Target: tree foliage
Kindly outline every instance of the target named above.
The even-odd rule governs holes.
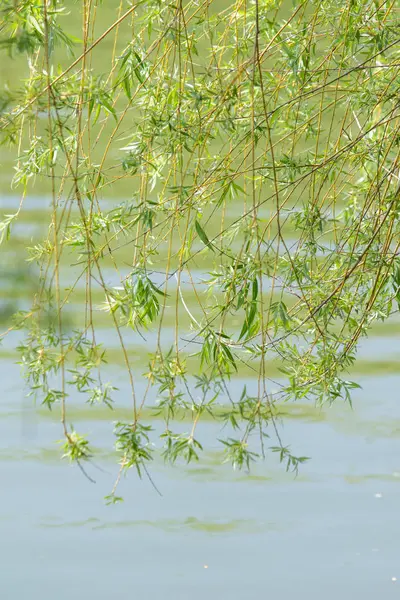
[[[232,465],[246,468],[269,447],[294,472],[305,457],[296,457],[280,438],[279,403],[307,398],[322,404],[342,400],[349,402],[355,383],[347,379],[360,340],[376,321],[387,320],[400,306],[400,215],[399,6],[398,0],[305,0],[291,3],[278,0],[172,0],[124,0],[112,10],[99,0],[65,3],[54,0],[2,0],[0,42],[3,62],[26,64],[26,79],[7,82],[0,91],[0,141],[16,160],[12,187],[22,195],[19,211],[4,217],[0,231],[2,243],[7,244],[33,186],[42,186],[51,198],[47,237],[28,249],[28,260],[37,265],[40,281],[29,311],[17,313],[9,330],[22,329],[26,338],[19,349],[31,391],[51,410],[60,410],[66,456],[79,463],[92,457],[89,441],[68,424],[68,397],[77,391],[90,405],[106,404],[111,410],[118,397],[113,383],[104,380],[108,349],[96,341],[105,318],[115,331],[131,389],[133,418],[128,422],[117,422],[114,429],[121,473],[134,466],[139,475],[145,474],[157,443],[168,462],[200,460],[203,448],[197,432],[204,414],[222,422],[221,446]],[[127,330],[140,337],[153,333],[156,341],[145,374],[135,363],[127,343]],[[166,425],[159,439],[141,415],[154,393]],[[77,301],[83,281],[85,310],[79,325],[70,326],[67,306]],[[245,372],[258,381],[256,394],[231,382]],[[175,429],[175,417],[190,413],[192,424],[187,434]],[[165,324],[173,322],[173,339],[164,341]],[[119,280],[117,286],[109,284],[111,268]],[[67,273],[75,280],[66,288],[63,282]],[[116,485],[108,500],[117,500]],[[80,10],[79,31],[73,24]]]

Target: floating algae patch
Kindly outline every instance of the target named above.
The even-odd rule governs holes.
[[[40,523],[38,527],[45,528],[74,528],[89,527],[93,528],[96,524],[100,523],[100,519],[95,517],[91,517],[85,520],[73,521],[62,521],[56,517],[49,517],[45,521]]]
[[[399,366],[400,362],[397,358],[397,360],[384,360],[376,361],[364,360],[360,360],[355,362],[353,368],[349,371],[353,374],[373,376],[379,377],[380,376],[395,374],[400,374]]]
[[[252,467],[252,471],[248,473],[233,470],[231,464],[223,464],[224,456],[218,456],[215,459],[215,464],[213,468],[189,468],[185,470],[185,476],[189,476],[193,479],[209,483],[211,482],[251,484],[257,484],[261,485],[283,483],[304,483],[312,481],[312,479],[302,474],[296,476],[292,473],[274,468],[264,467],[264,473],[253,472],[263,468],[256,464]],[[266,470],[268,474],[264,474]]]
[[[394,483],[400,483],[400,472],[394,472],[391,474],[386,473],[376,474],[369,474],[349,475],[345,475],[344,478],[345,481],[350,484],[359,484],[364,483],[368,481],[374,481]]]
[[[220,533],[229,533],[235,531],[242,531],[246,533],[253,533],[260,530],[260,523],[254,520],[245,520],[215,521],[206,521],[200,520],[194,517],[188,517],[184,523],[184,527],[188,527],[193,530],[198,531],[217,534]]]
[[[198,468],[189,468],[185,470],[185,474],[193,478],[203,478],[209,480],[217,479],[219,478],[214,468],[208,467],[200,467]]]
[[[24,448],[15,448],[11,449],[9,448],[0,450],[0,461],[8,462],[17,461],[15,462],[30,461],[39,462],[43,464],[50,464],[61,461],[62,453],[60,447],[55,444],[54,447],[44,448],[34,448],[31,450],[27,450]]]
[[[247,483],[245,482],[260,483],[269,483],[274,481],[276,479],[272,476],[261,475],[253,474],[248,474],[237,479],[238,482],[242,482]]]
[[[152,521],[148,520],[139,521],[130,521],[110,522],[99,525],[95,525],[92,529],[103,529],[133,527],[151,527],[172,533],[178,533],[188,529],[194,531],[212,534],[219,534],[235,532],[252,533],[257,533],[262,529],[262,525],[258,522],[254,520],[231,520],[227,521],[219,520],[201,520],[195,517],[189,517],[184,520],[165,519]],[[274,526],[269,523],[269,527]]]
[[[398,420],[389,418],[385,420],[373,419],[375,420],[362,420],[354,418],[352,419],[339,419],[334,422],[335,429],[341,433],[353,436],[360,436],[372,439],[387,438],[396,439],[400,438],[400,421]]]
[[[371,360],[357,360],[348,372],[354,376],[358,375],[360,376],[365,375],[377,377],[394,374],[399,374],[399,360],[383,360],[379,361]],[[131,365],[134,374],[141,374],[143,369],[148,367],[148,357],[143,351],[141,346],[137,345],[135,346],[126,346],[127,357]],[[254,379],[259,371],[259,363],[255,361],[247,363],[243,361],[237,361],[237,370],[231,376],[232,380],[245,377]],[[109,366],[119,366],[124,367],[124,357],[121,349],[116,347],[108,348],[104,346],[106,350],[106,359]],[[181,354],[182,360],[186,362],[188,372],[200,372],[200,356],[182,352]],[[265,363],[265,370],[268,378],[276,378],[282,376],[281,368],[282,364],[276,360],[272,360]],[[0,350],[0,359],[16,362],[20,359],[20,355],[15,349],[2,347]],[[72,364],[73,354],[72,352],[67,356],[66,365]]]
[[[0,461],[8,462],[17,461],[17,462],[24,461],[35,461],[46,464],[57,462],[61,460],[62,453],[58,447],[56,446],[53,448],[41,448],[29,450],[20,448],[0,450]]]
[[[91,422],[102,421],[108,422],[119,421],[128,421],[132,420],[133,411],[132,407],[128,408],[116,407],[115,409],[111,409],[106,406],[91,406],[87,404],[80,406],[68,404],[67,409],[69,420],[74,423],[87,421]],[[50,411],[43,407],[41,407],[36,410],[36,414],[42,418],[57,422],[60,421],[59,411],[55,408]]]
[[[120,407],[116,406],[111,409],[105,406],[75,405],[71,403],[67,405],[68,417],[73,423],[85,421],[129,421],[132,417],[132,408]],[[333,408],[324,409],[311,404],[287,403],[274,404],[274,416],[278,418],[296,420],[307,422],[322,422],[331,419],[334,412]],[[200,422],[223,422],[236,409],[230,405],[221,405],[213,407],[213,415],[206,411],[200,417]],[[167,413],[155,405],[142,407],[140,414],[140,418],[145,421],[166,421]],[[189,409],[177,408],[173,418],[169,417],[169,421],[192,423],[196,412]],[[55,406],[52,411],[40,406],[36,411],[40,417],[54,421],[60,421],[60,416]],[[7,416],[14,416],[18,413],[7,413]],[[343,410],[343,404],[340,409]]]
[[[298,420],[306,422],[323,422],[328,420],[330,416],[329,413],[331,409],[324,409],[321,407],[310,404],[290,404],[286,403],[278,405],[277,406],[278,417],[285,419]]]
[[[68,417],[73,423],[87,421],[91,422],[100,421],[107,421],[111,422],[118,421],[132,421],[133,411],[132,407],[126,408],[117,406],[110,408],[104,405],[96,406],[91,406],[87,404],[80,405],[69,404],[67,407]],[[156,405],[143,407],[138,414],[141,421],[162,421],[167,419],[167,413],[159,410]],[[183,422],[192,423],[194,416],[193,411],[176,408],[173,418],[169,417],[169,421]],[[58,422],[60,418],[58,411],[54,409],[51,411],[43,407],[39,407],[36,412],[40,417]],[[215,420],[211,414],[205,411],[201,417],[201,422],[211,422]],[[221,407],[221,411],[215,410],[217,418],[222,412],[228,410],[224,407]]]
[[[169,532],[179,531],[183,526],[183,522],[171,519],[161,519],[159,520],[131,520],[111,521],[95,524],[92,528],[93,530],[116,529],[127,529],[145,527],[149,527]]]
[[[243,474],[236,478],[236,482],[244,484],[263,484],[261,485],[269,484],[286,483],[284,484],[292,483],[294,484],[314,482],[316,478],[311,478],[301,473],[296,475],[292,472],[287,472],[284,470],[268,469],[268,475],[258,474],[255,473]]]
[[[54,445],[47,448],[35,448],[28,450],[22,448],[6,449],[0,450],[0,461],[9,462],[13,461],[18,462],[24,461],[25,462],[31,461],[49,465],[63,462],[63,463],[67,464],[65,460],[62,459],[63,451],[59,444],[55,442]],[[114,463],[117,461],[118,457],[117,453],[112,449],[108,450],[91,446],[91,450],[93,453],[92,459],[86,464],[90,467],[90,463],[96,466],[96,461],[112,461]]]
[[[194,480],[205,481],[209,482],[214,481],[231,481],[236,473],[232,468],[231,464],[225,463],[226,455],[224,450],[210,450],[204,449],[200,456],[201,467],[196,463],[187,464],[186,460],[182,459],[173,465],[168,465],[168,474],[169,478],[180,479],[190,476]],[[161,454],[159,454],[160,462],[161,463]],[[165,465],[164,459],[162,462]]]
[[[128,529],[145,527],[149,527],[172,533],[178,533],[188,529],[194,531],[212,534],[221,534],[235,532],[252,533],[256,533],[266,528],[270,529],[274,527],[273,523],[264,524],[251,519],[221,520],[217,519],[213,520],[202,520],[191,516],[183,520],[170,519],[148,520],[129,520],[111,521],[103,522],[99,519],[94,517],[85,520],[73,521],[64,521],[53,518],[41,522],[39,526],[42,528],[89,528],[93,530],[116,529]]]
[[[177,532],[181,532],[186,529],[190,529],[194,531],[209,533],[227,533],[241,530],[247,533],[259,531],[259,524],[254,521],[239,520],[225,521],[212,521],[200,520],[194,517],[189,517],[185,520],[181,521],[180,520],[166,519],[152,521],[148,520],[109,522],[96,525],[92,529],[105,529],[139,527],[150,527],[162,530],[170,533]]]

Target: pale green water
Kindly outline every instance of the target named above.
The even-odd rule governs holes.
[[[89,434],[98,450],[95,465],[87,468],[97,484],[92,484],[77,470],[60,461],[53,442],[61,436],[58,421],[37,414],[20,387],[18,368],[3,360],[1,366],[0,468],[2,487],[0,526],[1,593],[3,598],[66,599],[72,596],[102,599],[124,594],[153,598],[255,598],[267,593],[283,599],[300,598],[398,598],[397,584],[390,579],[399,575],[398,542],[400,531],[398,508],[400,488],[400,413],[397,395],[398,377],[362,379],[364,390],[357,395],[354,412],[337,407],[326,413],[300,407],[284,421],[283,434],[295,448],[312,457],[295,481],[269,458],[249,475],[234,473],[229,467],[217,467],[219,456],[214,441],[219,432],[215,423],[203,423],[198,434],[205,446],[206,458],[201,467],[172,469],[155,462],[150,471],[163,496],[159,497],[147,480],[139,481],[133,475],[122,482],[121,490],[126,502],[113,508],[103,506],[101,497],[109,492],[115,473],[111,447],[110,421],[113,417],[104,411],[93,421],[88,411],[78,407],[70,412],[75,425]],[[119,404],[128,410],[128,390],[122,383]]]
[[[70,420],[90,437],[97,449],[96,462],[87,469],[97,484],[91,484],[79,470],[60,461],[56,441],[62,436],[58,417],[35,409],[26,395],[12,352],[19,336],[7,339],[0,350],[0,467],[1,483],[0,540],[0,598],[40,600],[68,600],[72,597],[102,600],[117,597],[211,600],[271,597],[281,600],[303,599],[312,600],[398,598],[400,581],[399,522],[400,479],[399,321],[375,328],[373,337],[363,343],[355,373],[364,388],[356,393],[353,412],[339,404],[325,413],[308,406],[287,407],[288,414],[282,425],[283,438],[300,454],[312,457],[294,480],[270,456],[249,475],[219,466],[220,454],[215,441],[220,431],[215,423],[205,422],[198,432],[207,454],[200,467],[166,468],[157,460],[150,471],[163,497],[158,496],[147,480],[139,481],[133,473],[120,486],[126,502],[114,507],[104,507],[102,499],[111,490],[116,474],[112,445],[112,421],[129,414],[129,393],[115,349],[115,335],[100,321],[99,339],[110,348],[109,376],[120,386],[116,415],[98,409],[93,414],[73,397]],[[36,284],[35,273],[27,271],[23,246],[40,237],[49,202],[40,186],[29,198],[15,234],[1,256],[0,316],[5,328],[11,310],[25,307]],[[9,195],[10,156],[2,152],[0,212],[13,212],[20,198]],[[145,340],[127,333],[126,339],[140,375],[146,362],[145,345],[150,350],[155,341],[151,334]],[[0,73],[3,80],[23,73],[1,63]],[[79,323],[80,305],[70,306],[71,323]],[[256,386],[248,373],[240,373],[240,385]],[[103,2],[105,23],[115,10],[109,2]],[[168,345],[173,333],[167,320],[163,340]],[[208,267],[200,264],[197,275],[200,280]],[[107,281],[113,282],[114,273],[110,270]],[[270,374],[278,374],[271,364]],[[64,285],[72,278],[68,272]]]

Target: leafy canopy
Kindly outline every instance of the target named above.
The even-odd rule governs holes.
[[[205,417],[222,423],[220,444],[227,462],[245,469],[269,447],[289,469],[296,472],[301,462],[281,440],[278,418],[281,402],[311,399],[320,404],[342,400],[350,402],[355,383],[347,379],[359,341],[377,321],[386,320],[400,308],[399,55],[398,0],[351,0],[286,2],[278,0],[172,0],[139,0],[110,5],[100,1],[2,0],[0,46],[7,74],[0,90],[0,130],[4,161],[13,160],[14,175],[10,186],[22,197],[17,213],[5,215],[0,226],[1,243],[12,245],[14,225],[24,213],[24,202],[32,191],[50,199],[47,234],[28,248],[26,258],[38,275],[29,311],[18,311],[6,332],[21,328],[24,334],[18,349],[31,392],[50,410],[60,411],[65,456],[80,464],[94,455],[89,440],[69,425],[70,396],[78,394],[95,409],[102,404],[112,410],[121,397],[106,361],[122,362],[131,392],[131,419],[114,425],[120,471],[108,501],[119,501],[116,490],[122,473],[133,467],[139,476],[146,475],[157,444],[167,462],[200,460],[203,449],[198,426]],[[148,406],[165,421],[159,438],[144,416]],[[175,422],[185,414],[192,423],[184,434]],[[105,327],[114,331],[102,345],[99,340]],[[11,76],[15,67],[26,75],[19,81]],[[247,375],[252,385],[236,384]]]

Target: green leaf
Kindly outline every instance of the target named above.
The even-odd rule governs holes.
[[[203,244],[206,246],[212,251],[215,252],[215,251],[205,232],[198,221],[196,219],[195,224],[196,231]]]

